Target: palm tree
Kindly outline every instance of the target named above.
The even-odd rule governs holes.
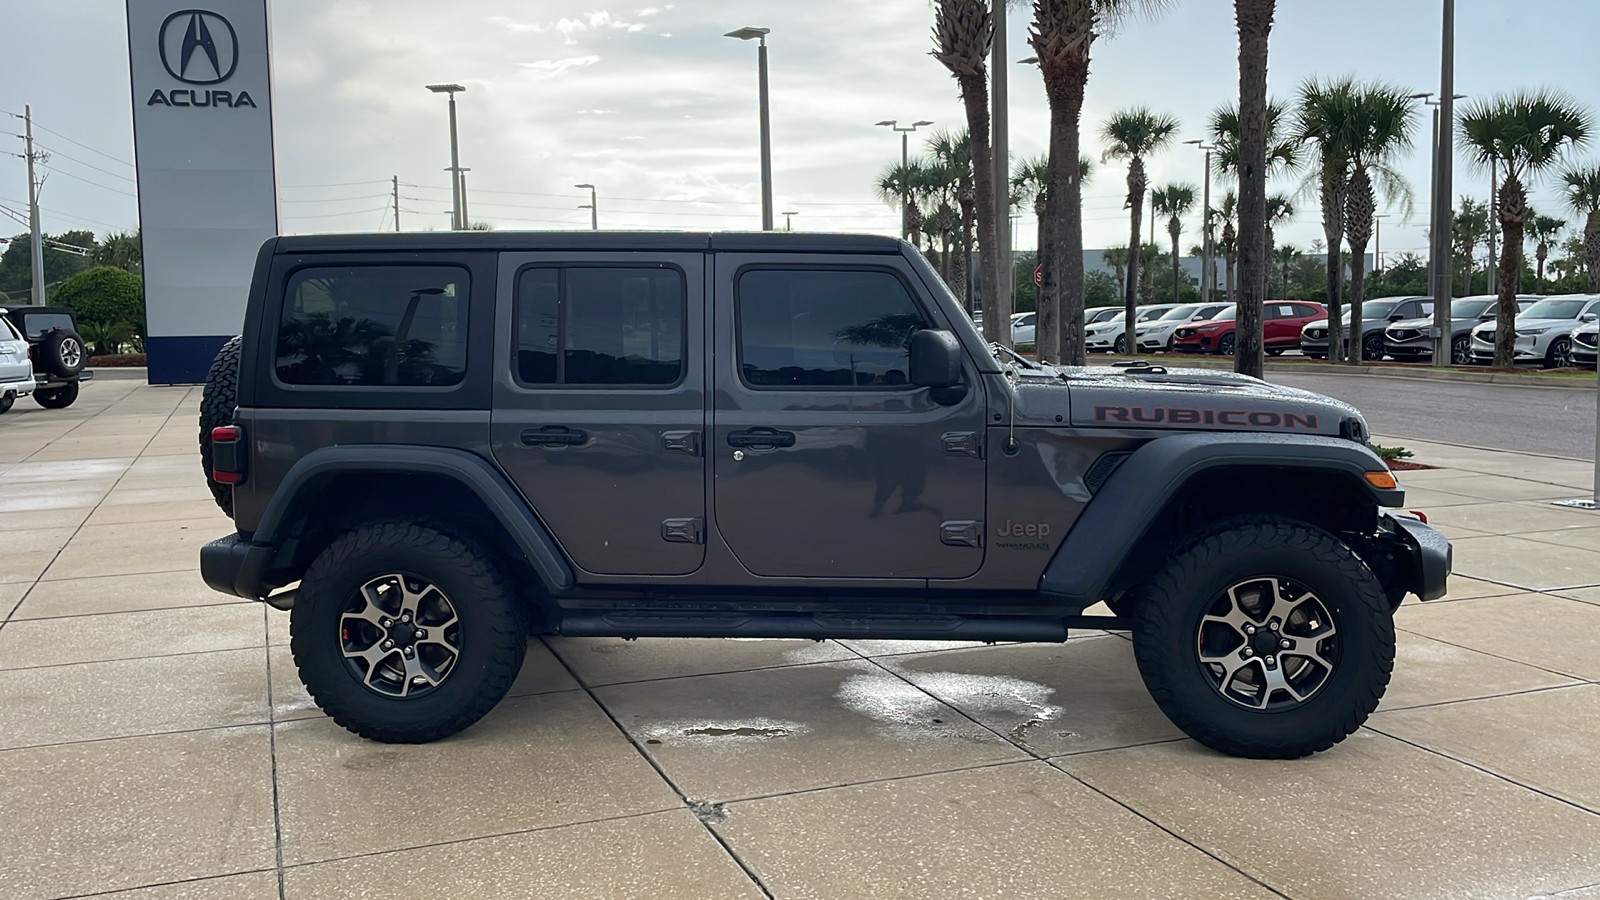
[[[1586,222],[1583,230],[1584,258],[1589,291],[1600,293],[1600,165],[1590,165],[1583,167],[1570,167],[1561,174],[1567,208],[1576,214],[1586,216]]]
[[[1125,159],[1129,161],[1127,180],[1128,192],[1125,205],[1130,211],[1130,240],[1129,287],[1125,299],[1125,324],[1127,335],[1135,334],[1135,298],[1132,285],[1139,280],[1141,219],[1147,183],[1144,158],[1169,145],[1180,124],[1175,117],[1154,112],[1146,106],[1117,112],[1102,126],[1102,136],[1108,145],[1102,160]],[[1128,349],[1137,353],[1137,344],[1130,339]]]
[[[932,165],[931,178],[934,189],[940,192],[941,200],[952,209],[950,224],[954,236],[949,276],[959,281],[959,293],[965,303],[971,307],[972,285],[969,270],[972,254],[973,225],[976,213],[976,192],[971,142],[967,132],[942,130],[931,133],[926,143]]]
[[[1568,148],[1587,144],[1592,129],[1589,111],[1561,92],[1547,89],[1530,92],[1519,92],[1472,103],[1461,117],[1458,140],[1481,167],[1499,166],[1504,175],[1496,205],[1505,245],[1499,266],[1499,298],[1494,359],[1496,367],[1511,367],[1514,363],[1516,290],[1522,266],[1524,220],[1527,210],[1525,176],[1533,182],[1560,164]]]
[[[1040,297],[1053,296],[1060,313],[1061,361],[1069,366],[1085,363],[1083,323],[1084,284],[1081,188],[1081,172],[1059,162],[1081,159],[1081,115],[1090,66],[1090,54],[1094,40],[1111,32],[1130,15],[1150,12],[1162,5],[1163,0],[1035,0],[1029,40],[1037,58],[1051,112],[1049,147],[1050,181],[1046,189],[1045,220],[1040,232],[1047,236],[1048,253],[1041,244],[1042,276]]]
[[[1222,251],[1225,263],[1226,294],[1228,303],[1235,303],[1235,271],[1237,263],[1238,237],[1236,226],[1237,216],[1237,194],[1230,190],[1225,194],[1221,206],[1213,212],[1213,217],[1223,223],[1221,239],[1218,245]]]
[[[1411,133],[1416,123],[1415,101],[1402,89],[1387,84],[1376,83],[1359,87],[1355,94],[1347,129],[1350,178],[1346,191],[1345,219],[1352,264],[1350,293],[1351,337],[1347,360],[1350,365],[1359,365],[1366,354],[1360,344],[1365,274],[1365,252],[1375,222],[1377,190],[1381,189],[1387,200],[1400,202],[1408,216],[1412,205],[1410,188],[1395,166],[1401,154],[1412,147]]]
[[[1127,289],[1127,269],[1129,258],[1129,249],[1125,246],[1107,248],[1102,253],[1102,262],[1114,270],[1118,291],[1118,297],[1125,296]]]
[[[1266,242],[1266,195],[1269,128],[1267,69],[1270,36],[1275,10],[1275,0],[1235,0],[1234,6],[1239,42],[1239,245],[1241,292],[1236,310],[1236,334],[1235,371],[1260,378],[1264,373],[1263,318],[1269,248]]]
[[[1473,268],[1477,244],[1487,240],[1489,224],[1489,211],[1486,205],[1468,197],[1463,197],[1459,208],[1452,217],[1452,244],[1455,250],[1457,265],[1463,270],[1465,285],[1463,294],[1472,295]]]
[[[111,233],[95,247],[92,256],[96,265],[108,265],[123,269],[134,274],[139,274],[142,269],[142,249],[140,231],[136,229],[132,231],[123,231]]]
[[[1294,265],[1302,256],[1301,252],[1293,246],[1285,244],[1278,247],[1274,255],[1274,261],[1281,274],[1280,287],[1280,295],[1285,299],[1289,299],[1288,287],[1291,271]]]
[[[1296,115],[1298,137],[1313,151],[1316,162],[1315,182],[1320,201],[1324,236],[1327,248],[1326,263],[1327,304],[1329,315],[1329,359],[1339,359],[1344,347],[1341,294],[1343,267],[1341,253],[1345,229],[1346,197],[1351,159],[1351,126],[1358,89],[1353,79],[1348,77],[1330,81],[1308,80],[1300,87]]]
[[[1268,196],[1266,204],[1265,233],[1268,247],[1276,247],[1275,238],[1276,228],[1281,224],[1291,221],[1297,212],[1291,197],[1285,194],[1279,193]],[[1269,258],[1267,266],[1268,280],[1264,284],[1263,299],[1270,298],[1270,276],[1273,259]]]
[[[1182,217],[1196,204],[1197,190],[1193,185],[1173,184],[1155,190],[1152,194],[1152,202],[1156,213],[1168,215],[1167,229],[1171,239],[1171,260],[1173,279],[1173,302],[1179,302],[1180,268],[1179,244],[1182,232]]]
[[[1047,227],[1049,223],[1048,204],[1049,166],[1045,154],[1021,160],[1011,179],[1011,200],[1014,207],[1032,206],[1036,219],[1038,256],[1041,273],[1049,272],[1050,241]],[[1041,284],[1036,301],[1036,351],[1041,361],[1060,360],[1060,330],[1058,322],[1061,309],[1058,291],[1044,291]],[[1092,169],[1092,162],[1087,157],[1079,157],[1079,184],[1087,183]]]
[[[912,159],[903,164],[897,161],[885,167],[876,180],[874,186],[875,194],[880,201],[893,208],[902,210],[902,235],[914,244],[918,244],[923,226],[923,214],[919,207],[924,188],[929,179],[926,165],[921,159]]]
[[[990,143],[990,117],[987,84],[987,63],[992,43],[994,27],[988,4],[980,0],[936,0],[933,55],[952,73],[958,83],[966,115],[970,149],[973,209],[978,231],[980,281],[983,286],[984,329],[989,340],[1010,346],[1011,340],[1008,317],[1002,307],[1002,298],[993,288],[998,282],[1000,250],[996,245],[997,225],[992,150]]]
[[[1153,273],[1156,265],[1161,262],[1162,251],[1152,243],[1141,244],[1139,255],[1138,292],[1138,304],[1147,305],[1154,302],[1154,286]]]
[[[1281,101],[1269,100],[1267,105],[1266,176],[1269,182],[1275,177],[1291,174],[1299,169],[1303,161],[1304,153],[1301,143],[1292,130],[1293,121],[1290,109]],[[1212,139],[1218,149],[1213,156],[1213,168],[1222,179],[1236,183],[1239,176],[1239,118],[1237,109],[1232,103],[1214,110],[1211,121]],[[1266,243],[1269,252],[1274,245],[1271,224],[1269,220]],[[1263,297],[1270,295],[1270,276]],[[1237,241],[1235,237],[1235,260],[1237,260]],[[1266,267],[1269,277],[1271,264]]]
[[[1531,210],[1526,222],[1527,237],[1536,243],[1535,251],[1536,265],[1536,290],[1542,293],[1544,290],[1546,261],[1549,255],[1550,242],[1558,238],[1560,234],[1567,226],[1567,221],[1550,216],[1533,214]]]

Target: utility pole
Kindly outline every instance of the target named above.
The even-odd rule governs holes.
[[[29,213],[32,286],[30,302],[37,307],[45,304],[45,277],[43,265],[43,248],[38,199],[38,185],[34,168],[36,160],[31,127],[31,106],[25,105],[25,148],[27,169]]]
[[[1010,189],[1008,105],[1007,0],[993,0],[991,5],[994,29],[992,44],[991,75],[993,96],[992,139],[996,241],[994,256],[998,263],[994,285],[984,287],[993,290],[1002,301],[1001,309],[1007,314],[1006,323],[1014,311],[1015,299],[1013,287],[1014,257],[1011,252]],[[1006,334],[1006,345],[1010,344],[1010,336]]]
[[[392,194],[394,209],[394,226],[397,233],[400,231],[400,213],[398,189],[398,176],[394,175],[392,181]]]
[[[461,230],[470,229],[470,220],[468,215],[467,200],[466,173],[471,168],[460,168],[458,171],[459,187]]]
[[[1441,80],[1434,149],[1436,178],[1433,193],[1431,264],[1434,305],[1434,366],[1451,363],[1451,328],[1452,269],[1449,259],[1453,212],[1451,202],[1453,187],[1453,147],[1451,143],[1454,118],[1454,36],[1455,0],[1443,0],[1441,59]]]

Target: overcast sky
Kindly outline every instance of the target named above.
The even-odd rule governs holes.
[[[469,167],[470,216],[504,229],[587,227],[580,181],[598,184],[602,228],[739,229],[759,227],[755,45],[720,36],[742,25],[769,27],[776,209],[797,211],[795,229],[897,232],[897,216],[872,197],[874,176],[900,153],[898,139],[874,121],[931,119],[945,129],[964,123],[954,81],[929,54],[932,10],[929,0],[754,0],[620,5],[593,0],[271,0],[277,158],[284,232],[392,229],[387,179],[399,175],[403,229],[444,228],[448,223],[448,144],[445,104],[422,85],[456,80],[469,88],[459,101],[462,164]],[[49,3],[6,2],[0,30],[0,111],[19,113],[31,103],[39,142],[56,154],[42,198],[46,230],[132,228],[137,222],[123,0],[55,0]],[[1098,123],[1118,108],[1145,103],[1180,117],[1184,139],[1201,137],[1210,110],[1238,97],[1232,4],[1219,0],[1176,0],[1168,13],[1097,44],[1084,114],[1086,147],[1098,151]],[[1438,89],[1439,0],[1281,1],[1271,49],[1270,89],[1285,98],[1306,76],[1356,73],[1421,91]],[[1457,91],[1478,97],[1521,87],[1559,86],[1600,113],[1600,64],[1594,55],[1595,0],[1458,0]],[[1085,191],[1085,243],[1093,248],[1127,242],[1121,166],[1099,167]],[[1013,158],[1040,153],[1047,135],[1049,113],[1035,68],[1010,67]],[[1405,173],[1417,192],[1416,215],[1385,220],[1384,251],[1424,249],[1429,164],[1425,118]],[[20,140],[0,141],[0,206],[21,212],[27,195]],[[1201,181],[1201,154],[1181,146],[1150,160],[1152,183]],[[1278,237],[1304,247],[1321,234],[1314,199],[1301,198],[1299,218]],[[1485,198],[1487,176],[1458,167],[1455,193]],[[1025,7],[1011,12],[1011,58],[1027,57]],[[1548,184],[1535,191],[1534,207],[1555,214],[1557,193]],[[1033,247],[1033,218],[1019,223],[1019,247]],[[0,116],[0,132],[21,131],[21,121]]]

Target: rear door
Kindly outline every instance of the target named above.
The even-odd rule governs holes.
[[[705,256],[697,253],[506,253],[501,257],[496,324],[496,375],[491,422],[492,453],[579,568],[596,574],[679,575],[697,571],[704,559],[705,512],[703,318]]]
[[[900,256],[843,257],[793,254],[776,263],[771,255],[718,253],[714,265],[714,402],[709,455],[713,469],[716,522],[720,535],[746,570],[761,576],[853,578],[960,578],[976,573],[983,561],[985,486],[983,390],[971,360],[964,360],[965,396],[942,406],[928,389],[908,384],[907,342],[915,329],[949,327]]]

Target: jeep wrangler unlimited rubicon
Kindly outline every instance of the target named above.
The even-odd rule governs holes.
[[[296,667],[315,701],[346,729],[378,741],[423,743],[471,726],[508,692],[530,635],[861,638],[1061,642],[1071,628],[1131,629],[1138,667],[1161,710],[1192,737],[1225,753],[1292,758],[1331,747],[1361,724],[1383,695],[1394,662],[1393,610],[1408,592],[1428,601],[1445,594],[1451,546],[1417,517],[1390,511],[1404,499],[1353,407],[1234,374],[1140,366],[1089,369],[1042,366],[985,343],[928,263],[910,244],[873,235],[524,233],[284,236],[260,251],[242,335],[219,352],[205,390],[200,436],[207,473],[238,530],[201,550],[202,576],[212,588],[288,610]]]

